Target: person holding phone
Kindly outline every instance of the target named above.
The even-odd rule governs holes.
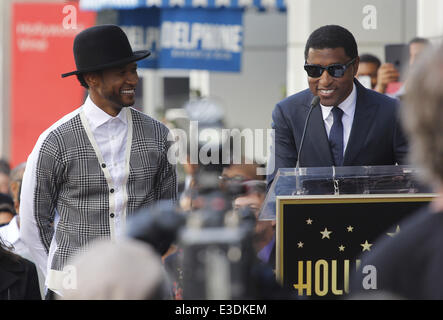
[[[404,94],[404,88],[400,78],[399,70],[395,67],[393,63],[384,63],[379,67],[377,74],[377,84],[374,89],[378,92],[385,94],[389,94],[394,97],[399,98]],[[416,37],[409,41],[408,46],[409,57],[408,62],[409,69],[415,62],[420,55],[430,44],[429,40],[422,38]]]

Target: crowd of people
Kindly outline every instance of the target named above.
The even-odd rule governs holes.
[[[379,58],[371,54],[362,54],[360,57],[360,62],[357,74],[357,78],[362,79],[362,77],[369,77],[370,81],[370,86],[367,86],[380,93],[389,95],[395,97],[401,98],[404,93],[404,88],[401,84],[404,79],[400,79],[400,71],[408,71],[406,70],[399,70],[393,63],[387,62],[382,64]],[[416,37],[409,41],[408,46],[408,68],[411,68],[417,60],[421,53],[430,45],[430,41],[424,38]],[[398,88],[392,92],[387,88],[393,84],[400,84],[400,88]],[[405,57],[397,57],[400,59]]]
[[[441,113],[438,109],[442,100],[443,48],[433,48],[427,39],[415,38],[409,44],[410,58],[406,81],[395,94],[387,94],[388,84],[400,82],[398,69],[372,55],[358,53],[357,43],[350,31],[338,25],[327,25],[314,30],[307,40],[304,56],[309,88],[278,102],[272,114],[272,127],[276,133],[271,155],[275,160],[275,169],[266,176],[256,174],[260,165],[242,156],[242,163],[228,163],[211,167],[201,163],[187,163],[182,166],[183,181],[179,181],[176,166],[169,161],[171,143],[166,125],[132,108],[138,79],[136,62],[149,57],[149,50],[133,51],[124,32],[115,25],[101,25],[86,29],[76,36],[73,47],[76,70],[61,76],[75,76],[88,93],[85,103],[43,132],[26,162],[11,169],[7,161],[0,161],[0,299],[183,299],[183,282],[186,272],[182,264],[185,249],[177,239],[177,230],[167,230],[172,221],[156,222],[160,231],[146,241],[131,237],[126,231],[127,223],[156,204],[167,200],[186,221],[179,224],[195,227],[198,223],[227,228],[236,219],[249,219],[253,226],[249,237],[253,258],[250,267],[251,281],[260,282],[255,288],[263,291],[253,296],[261,298],[293,298],[292,294],[280,288],[274,277],[276,249],[275,220],[260,220],[259,214],[278,168],[393,165],[410,163],[410,157],[427,171],[425,179],[439,193],[432,205],[410,222],[408,232],[371,252],[368,261],[379,268],[381,290],[407,298],[442,298],[439,282],[433,282],[441,265],[439,251],[439,215],[430,212],[442,212],[442,186]],[[401,263],[413,248],[419,249],[424,244],[427,249],[412,266]],[[219,220],[200,222],[189,214],[206,210],[221,215]],[[230,260],[235,261],[235,251],[228,254]],[[170,233],[162,239],[162,230]],[[299,150],[303,138],[303,152]],[[422,277],[411,277],[418,272]]]

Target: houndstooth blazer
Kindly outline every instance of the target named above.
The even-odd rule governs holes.
[[[110,202],[113,191],[109,186],[105,172],[106,164],[100,162],[81,117],[81,111],[46,134],[39,148],[35,168],[35,186],[33,192],[33,217],[39,231],[40,239],[48,255],[52,240],[56,245],[51,264],[50,269],[61,271],[69,258],[80,249],[84,250],[93,239],[111,237],[113,214]],[[148,206],[161,199],[176,199],[177,187],[175,167],[167,161],[167,153],[171,143],[167,138],[169,131],[163,124],[130,107],[130,115],[132,119],[132,136],[129,163],[129,174],[126,186],[127,198],[127,208],[126,215],[131,216],[136,210]],[[59,218],[54,237],[54,218],[57,210]]]

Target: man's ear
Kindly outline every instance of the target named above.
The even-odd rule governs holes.
[[[93,88],[97,86],[99,82],[99,73],[95,72],[89,72],[83,74],[83,77],[85,81],[90,88]]]
[[[356,59],[353,64],[354,68],[353,73],[354,73],[354,77],[355,77],[358,71],[359,64],[360,60],[358,55],[356,58]]]

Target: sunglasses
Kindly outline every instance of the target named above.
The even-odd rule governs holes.
[[[339,78],[343,77],[347,68],[354,62],[356,58],[353,58],[352,60],[345,64],[332,64],[325,67],[317,65],[311,64],[305,64],[304,67],[309,77],[317,78],[321,76],[322,75],[324,70],[328,70],[327,71],[332,77]]]

